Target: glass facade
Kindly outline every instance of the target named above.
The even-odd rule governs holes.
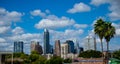
[[[50,49],[49,38],[49,32],[46,28],[44,31],[44,54],[46,54],[50,53]]]
[[[14,52],[23,52],[23,42],[21,41],[15,41],[14,44]]]
[[[68,45],[68,50],[69,48],[68,52],[70,53],[74,53],[75,51],[74,46],[74,42],[70,40],[67,40],[66,42]]]

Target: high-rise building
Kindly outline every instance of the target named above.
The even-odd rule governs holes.
[[[93,37],[89,36],[88,37],[87,36],[85,40],[84,43],[85,41],[84,46],[85,44],[84,48],[85,52],[87,50],[95,50],[94,47],[94,41],[95,41]]]
[[[60,40],[56,40],[55,43],[55,49],[54,52],[55,50],[54,54],[57,56],[60,56],[61,55],[61,51]]]
[[[84,48],[83,47],[79,47],[80,51],[81,54],[84,50]]]
[[[67,40],[66,42],[68,45],[68,52],[70,53],[74,53],[75,52],[74,43],[72,40]]]
[[[49,38],[49,32],[46,28],[44,31],[44,54],[49,54],[50,53],[50,49]]]
[[[66,59],[68,54],[68,44],[67,43],[63,43],[62,45],[61,43],[61,58],[62,58]]]
[[[50,45],[50,54],[53,54],[54,50],[53,49],[53,45]]]
[[[33,41],[31,43],[31,51],[36,51],[40,54],[44,53],[43,52],[42,50],[42,46],[38,44],[40,43],[39,42]]]
[[[14,44],[14,52],[15,52],[19,53],[20,51],[20,53],[23,52],[23,41],[15,41]]]

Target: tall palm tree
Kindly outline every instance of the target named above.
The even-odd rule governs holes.
[[[110,39],[114,37],[115,33],[115,27],[111,25],[113,24],[110,22],[105,22],[105,33],[104,37],[106,41],[107,45],[107,60],[108,58],[109,46]]]
[[[102,40],[104,36],[104,31],[105,33],[104,26],[105,22],[101,19],[98,19],[96,23],[94,25],[94,30],[95,34],[97,34],[100,39],[101,43],[101,49],[103,53],[103,44]],[[102,54],[102,56],[103,56],[103,55]]]

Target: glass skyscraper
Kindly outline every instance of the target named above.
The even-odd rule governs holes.
[[[49,31],[46,29],[44,29],[44,54],[46,54],[50,53],[50,49],[49,38]]]
[[[67,40],[66,42],[68,45],[68,53],[74,53],[75,51],[74,46],[74,42],[71,40]]]
[[[15,41],[14,44],[14,52],[23,52],[23,42],[21,41]]]

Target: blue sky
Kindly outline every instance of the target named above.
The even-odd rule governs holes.
[[[109,21],[112,22],[116,29],[116,33],[115,37],[111,40],[110,44],[110,48],[111,50],[118,49],[120,48],[119,45],[120,45],[119,41],[120,41],[120,18],[120,2],[119,0],[113,1],[115,0],[34,0],[36,1],[30,0],[23,0],[25,1],[17,0],[0,0],[0,40],[1,46],[9,47],[4,50],[12,50],[13,46],[13,42],[21,40],[25,42],[24,46],[25,50],[24,48],[25,53],[29,53],[30,47],[30,42],[34,40],[37,41],[39,41],[42,46],[43,44],[43,34],[44,28],[45,28],[49,29],[50,35],[50,44],[54,45],[54,41],[58,39],[61,40],[61,43],[65,42],[65,40],[73,40],[73,41],[77,40],[82,48],[83,47],[84,47],[85,42],[88,35],[92,37],[90,38],[94,37],[93,26],[97,19],[101,18],[105,20],[105,21]],[[100,49],[99,44],[100,46],[99,39],[97,36],[98,50]],[[105,47],[105,43],[104,45],[104,49],[106,49]],[[103,39],[104,43],[106,42]],[[10,44],[5,44],[8,43]]]

